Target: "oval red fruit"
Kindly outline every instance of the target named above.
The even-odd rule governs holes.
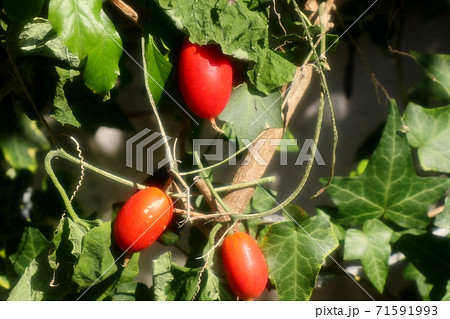
[[[232,87],[232,82],[233,78],[232,71],[232,67],[228,57],[221,52],[218,46],[210,45],[206,45],[202,46],[185,41],[182,47],[179,63],[179,87],[184,100],[191,111],[200,117],[207,119],[215,118],[220,114],[225,107],[229,99]]]
[[[258,245],[254,239],[246,233],[241,232],[237,232],[225,238],[222,248],[222,259],[224,266],[227,279],[230,286],[234,293],[240,298],[244,300],[250,300],[259,296],[266,286],[268,277],[267,265],[263,255]]]
[[[123,206],[119,212],[114,222],[114,229],[113,227],[115,241],[120,249],[131,253],[138,252],[150,246],[158,238],[168,225],[173,215],[173,206],[171,198],[157,187],[149,187],[135,193]]]

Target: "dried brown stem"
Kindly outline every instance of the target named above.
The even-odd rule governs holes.
[[[111,3],[127,17],[136,24],[138,24],[138,15],[134,9],[132,8],[127,4],[121,0],[110,0]]]

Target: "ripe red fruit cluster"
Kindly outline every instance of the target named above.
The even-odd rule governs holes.
[[[185,41],[182,47],[180,56],[178,77],[180,90],[186,104],[192,112],[201,117],[207,119],[211,119],[217,117],[224,109],[229,99],[231,93],[233,76],[231,63],[227,56],[223,54],[217,46],[211,45],[206,45],[202,46]]]
[[[222,259],[227,279],[232,290],[240,299],[247,300],[251,300],[259,296],[265,288],[268,280],[268,274],[267,265],[263,255],[256,241],[249,235],[243,232],[237,232],[225,238],[222,248]]]
[[[173,214],[173,203],[169,196],[157,187],[149,187],[135,193],[123,206],[119,212],[114,223],[114,229],[113,227],[115,241],[119,248],[130,253],[138,252],[143,250],[150,246],[153,242],[157,240],[169,223]]]

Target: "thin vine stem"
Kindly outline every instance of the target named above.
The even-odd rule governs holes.
[[[232,191],[250,187],[253,187],[258,185],[263,184],[271,183],[276,181],[276,177],[274,176],[270,176],[268,177],[264,177],[254,181],[252,181],[236,184],[229,185],[220,187],[216,187],[215,190],[218,193]],[[187,194],[173,193],[168,192],[170,193],[167,194],[174,198],[183,197],[187,197]],[[196,193],[192,194],[191,192],[191,196],[198,196],[201,194]]]
[[[214,188],[210,180],[207,175],[204,171],[200,171],[200,176],[205,182],[211,192],[212,195],[227,213],[231,213],[231,210],[222,199],[220,196]],[[195,161],[200,168],[204,168],[200,160],[198,153],[195,151],[193,153]]]
[[[65,159],[71,162],[79,165],[83,164],[85,168],[90,170],[98,174],[115,181],[130,187],[141,189],[147,188],[147,186],[145,185],[133,182],[126,179],[110,173],[99,168],[84,161],[82,163],[80,159],[69,154],[63,149],[59,149],[52,152],[57,152],[57,156]]]
[[[53,182],[55,186],[59,192],[64,202],[67,211],[71,219],[75,222],[86,227],[89,227],[88,223],[87,223],[80,218],[78,216],[73,208],[72,204],[63,187],[60,183],[53,170],[51,166],[51,162],[53,158],[58,156],[61,154],[57,149],[52,151],[48,152],[45,158],[44,165],[47,173]]]

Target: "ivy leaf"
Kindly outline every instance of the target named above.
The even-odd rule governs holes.
[[[274,224],[270,226],[262,242],[261,247],[268,263],[269,273],[269,277],[277,289],[278,295],[281,300],[309,300],[319,272],[326,257],[338,246],[338,242],[333,233],[329,220],[323,216],[315,216],[300,223],[301,228],[290,222],[283,222]]]
[[[405,255],[408,260],[413,264],[418,271],[426,277],[426,282],[434,286],[430,292],[430,300],[440,300],[445,293],[445,288],[450,278],[450,238],[441,237],[435,236],[429,233],[417,236],[413,235],[404,235],[396,242],[393,248],[398,250]]]
[[[16,252],[8,257],[13,265],[14,270],[17,274],[22,275],[32,260],[36,258],[48,245],[49,243],[45,237],[37,228],[27,227],[24,231],[20,242]]]
[[[38,127],[36,121],[32,121],[24,114],[12,106],[8,107],[5,107],[1,117],[0,118],[0,147],[3,151],[3,155],[10,165],[17,170],[23,169],[27,169],[33,172],[36,171],[37,167],[36,154],[38,150],[46,150],[50,146],[47,139]]]
[[[220,120],[228,122],[234,127],[237,136],[242,144],[242,139],[248,139],[247,143],[253,141],[260,133],[269,128],[280,128],[284,125],[281,116],[281,100],[279,92],[275,92],[267,96],[261,96],[249,91],[247,84],[245,83],[234,89],[225,109],[219,116]]]
[[[188,34],[191,42],[203,45],[214,42],[219,44],[225,54],[233,56],[238,59],[254,61],[256,65],[250,73],[250,79],[255,86],[264,93],[268,94],[271,90],[292,80],[295,72],[295,66],[271,50],[268,46],[268,22],[264,13],[250,10],[242,0],[236,0],[229,4],[228,1],[217,1],[213,3],[208,0],[189,0],[185,1],[163,0],[156,0],[158,4],[174,22],[177,28]]]
[[[420,295],[424,301],[430,301],[430,293],[433,287],[434,286],[426,282],[426,277],[421,273],[417,269],[414,265],[410,263],[406,267],[402,275],[404,279],[416,281],[417,289]]]
[[[446,293],[442,299],[440,300],[443,301],[450,301],[450,281],[448,281],[447,284],[446,289]]]
[[[148,77],[148,82],[155,104],[158,104],[163,92],[163,89],[170,73],[172,68],[172,66],[168,60],[164,57],[158,49],[151,35],[146,35],[145,40],[145,58],[147,67]]]
[[[450,179],[434,177],[418,177],[415,172],[409,147],[405,136],[401,131],[402,125],[395,101],[392,100],[390,113],[382,137],[363,174],[355,177],[335,177],[327,190],[331,198],[338,208],[338,218],[340,223],[353,225],[362,224],[367,220],[383,216],[405,228],[424,228],[430,222],[426,214],[429,207],[439,199],[450,186]],[[321,179],[322,184],[326,183],[326,179]]]
[[[413,51],[410,52],[410,53],[424,70],[426,75],[433,81],[441,85],[445,90],[450,97],[450,55],[444,54],[429,54]]]
[[[98,35],[97,44],[89,53],[83,76],[87,87],[88,87],[95,93],[106,95],[115,85],[120,72],[119,65],[119,61],[122,54],[122,44],[120,36],[115,29],[114,25],[105,13],[101,10],[100,15],[102,29],[98,30]]]
[[[34,1],[26,0],[3,0],[3,5],[9,18],[14,21],[23,23],[28,21],[40,14],[45,0],[32,0]]]
[[[406,136],[410,145],[418,149],[418,154],[421,165],[425,170],[430,170],[450,173],[450,105],[442,107],[427,109],[411,102],[408,105],[404,115],[404,120],[409,130]]]
[[[391,251],[390,241],[393,231],[377,219],[372,219],[365,222],[361,231],[354,229],[347,230],[345,239],[344,252],[344,260],[353,260],[357,259],[361,260],[365,272],[370,280],[378,291],[382,294],[389,268],[388,262]]]
[[[450,195],[448,195],[445,200],[444,206],[444,210],[439,214],[437,216],[434,223],[437,227],[450,230]]]
[[[73,280],[78,286],[80,290],[88,288],[95,283],[97,284],[86,294],[91,298],[85,297],[87,299],[102,299],[108,295],[116,286],[124,282],[132,281],[137,275],[139,271],[138,266],[139,253],[133,254],[126,267],[122,267],[117,260],[117,254],[113,254],[111,246],[111,222],[106,222],[92,229],[83,237],[80,256],[74,267]],[[96,286],[100,287],[97,292]]]
[[[80,124],[73,114],[71,109],[68,104],[68,102],[65,95],[64,86],[68,81],[72,82],[73,78],[79,75],[79,72],[74,70],[68,70],[57,67],[55,67],[59,77],[56,87],[53,103],[56,108],[54,112],[51,116],[56,120],[63,125],[68,124],[72,125],[76,127],[80,127]]]

